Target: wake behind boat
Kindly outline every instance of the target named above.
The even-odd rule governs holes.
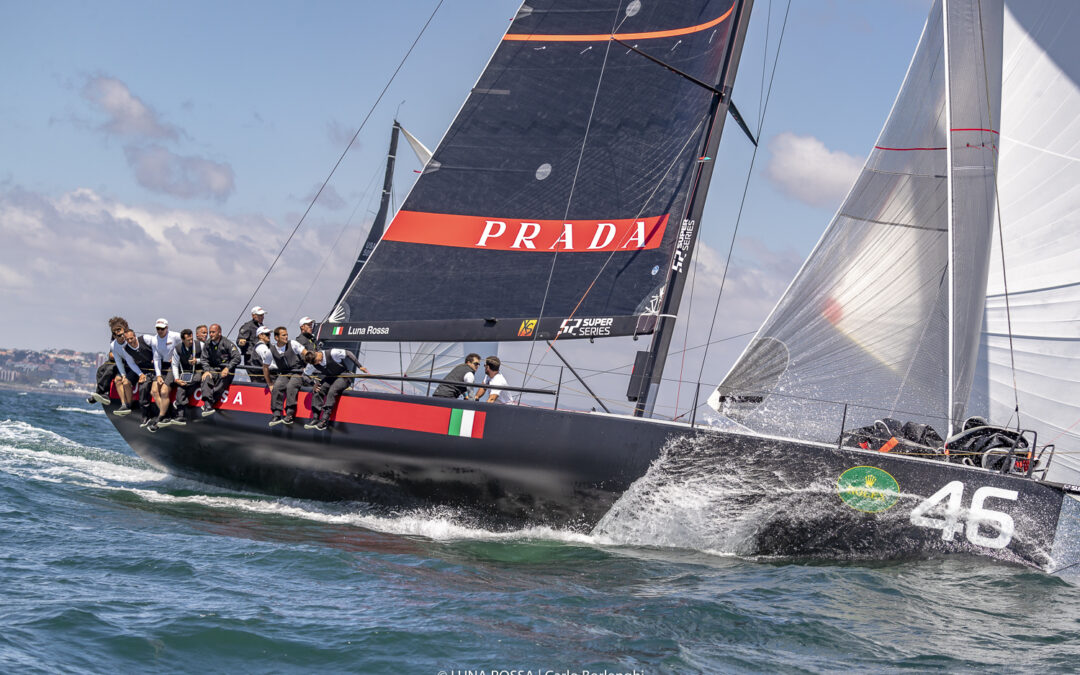
[[[451,504],[494,523],[539,523],[590,529],[647,475],[692,482],[694,476],[741,487],[713,525],[724,529],[733,507],[749,528],[738,551],[745,554],[889,557],[945,552],[987,555],[1059,572],[1080,562],[1078,487],[1046,480],[1054,455],[1045,424],[1067,430],[1071,403],[1050,422],[1025,396],[1025,414],[1045,428],[998,427],[970,414],[995,231],[1005,217],[996,203],[1008,172],[998,146],[1015,100],[1002,45],[1012,59],[1063,40],[1043,17],[1017,16],[1000,2],[936,2],[891,116],[857,184],[787,293],[709,402],[727,421],[719,426],[651,420],[726,116],[734,113],[732,92],[752,2],[724,0],[595,8],[591,3],[551,0],[522,6],[465,104],[377,245],[366,248],[317,337],[327,345],[395,341],[551,341],[651,335],[651,348],[637,353],[627,397],[637,405],[634,416],[577,412],[550,408],[347,391],[334,411],[330,430],[266,425],[271,412],[265,387],[234,382],[211,418],[185,407],[186,425],[147,435],[133,420],[109,416],[136,453],[169,472],[283,495],[362,500],[394,506]],[[1074,59],[1054,62],[1063,99],[1078,106]],[[296,417],[311,419],[310,394],[304,393]],[[679,468],[686,460],[709,473],[688,475]],[[1080,22],[1059,2],[1063,21]]]

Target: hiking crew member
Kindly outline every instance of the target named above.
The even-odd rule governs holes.
[[[226,390],[233,380],[233,371],[241,362],[241,354],[235,345],[222,335],[220,325],[215,323],[209,326],[209,338],[203,349],[200,364],[203,371],[201,378],[203,407],[202,416],[208,416],[217,412],[213,407],[222,393]]]
[[[159,318],[155,324],[156,336],[152,339],[153,359],[153,365],[155,373],[155,378],[151,384],[150,389],[157,404],[159,413],[149,426],[151,432],[156,431],[159,424],[168,424],[171,411],[171,390],[175,382],[171,368],[171,364],[177,344],[181,341],[180,333],[168,330],[168,321],[164,318]]]
[[[367,369],[362,366],[354,354],[343,349],[331,349],[320,351],[307,351],[304,356],[305,362],[311,366],[313,371],[321,375],[322,379],[314,391],[312,402],[313,419],[305,427],[306,429],[315,428],[323,432],[327,429],[337,400],[341,393],[351,385],[351,378],[341,376],[353,372],[349,364],[355,364],[356,368],[367,374]]]
[[[96,385],[95,390],[87,399],[87,403],[91,404],[96,403],[109,404],[110,385],[118,375],[118,370],[113,355],[110,350],[106,361],[96,370]]]
[[[174,407],[179,413],[173,418],[172,423],[182,425],[186,423],[183,413],[199,385],[199,379],[196,375],[202,371],[198,361],[202,353],[203,345],[202,341],[196,342],[190,329],[184,329],[180,332],[181,340],[174,350],[171,365],[171,371],[176,388],[176,395]]]
[[[271,399],[271,411],[273,416],[269,423],[269,427],[281,423],[288,425],[293,424],[297,408],[297,400],[302,381],[302,375],[306,365],[303,356],[305,349],[298,341],[289,339],[287,330],[283,325],[274,330],[274,344],[267,347],[277,368],[278,376],[273,385]]]
[[[463,396],[469,399],[468,388],[463,384],[472,384],[475,380],[475,373],[481,362],[480,354],[471,353],[466,356],[464,363],[456,365],[443,379],[463,383],[462,385],[455,385],[443,383],[438,386],[432,395],[436,397],[447,398],[459,398]]]
[[[257,337],[257,329],[263,326],[265,311],[261,306],[254,306],[251,310],[251,319],[243,324],[239,330],[236,345],[239,349],[243,357],[243,364],[248,365],[256,363],[255,350],[258,342]]]
[[[512,398],[510,394],[496,387],[502,387],[509,386],[505,378],[499,371],[501,367],[501,363],[497,356],[488,356],[485,361],[485,368],[486,376],[484,382],[484,387],[479,390],[475,396],[476,400],[482,400],[483,395],[487,394],[486,402],[498,402],[507,404],[512,402]]]
[[[153,417],[150,409],[151,385],[148,373],[152,371],[154,366],[153,336],[148,335],[138,336],[130,328],[125,331],[124,358],[128,368],[127,379],[133,386],[138,385],[138,402],[141,409],[142,418],[140,426],[146,426]]]
[[[113,337],[110,347],[110,353],[116,368],[116,374],[113,381],[122,405],[112,414],[123,417],[131,412],[132,396],[131,382],[128,377],[128,370],[125,364],[127,357],[124,350],[125,334],[128,329],[128,322],[120,316],[114,316],[109,320],[110,332]]]
[[[109,320],[110,332],[110,347],[106,361],[96,371],[96,389],[87,399],[88,403],[100,403],[106,405],[110,404],[110,386],[115,380],[117,383],[117,391],[120,392],[119,373],[116,351],[120,348],[115,339],[118,331],[121,339],[123,332],[127,326],[126,321],[121,317],[114,317]]]
[[[252,382],[263,382],[268,389],[276,379],[275,375],[270,373],[270,367],[274,365],[270,347],[270,339],[271,329],[261,325],[256,331],[256,340],[254,350],[253,361],[262,366],[262,376],[251,376]]]
[[[314,329],[314,320],[306,316],[299,320],[300,332],[296,340],[306,351],[313,352],[318,350],[318,346],[315,340]],[[301,378],[302,386],[315,386],[315,381],[306,371]]]

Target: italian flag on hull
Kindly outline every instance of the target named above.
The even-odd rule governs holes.
[[[477,438],[483,438],[483,430],[486,413],[472,410],[453,409],[451,413],[447,435]]]

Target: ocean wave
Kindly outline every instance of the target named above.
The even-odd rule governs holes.
[[[143,482],[160,480],[168,475],[151,468],[144,461],[116,451],[84,445],[55,432],[34,426],[23,420],[0,420],[0,471],[20,477],[49,482],[61,482],[90,486],[104,486],[134,482]]]

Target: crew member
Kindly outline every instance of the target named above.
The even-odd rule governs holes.
[[[490,356],[485,359],[485,370],[486,376],[484,382],[484,387],[479,390],[475,396],[476,400],[481,400],[486,393],[487,397],[486,402],[512,403],[512,396],[507,392],[496,387],[504,387],[509,386],[507,380],[499,371],[501,367],[501,363],[497,356]]]
[[[261,365],[262,369],[262,376],[251,375],[252,382],[260,382],[265,383],[265,386],[270,387],[277,377],[269,371],[272,366],[276,369],[271,353],[270,346],[270,341],[271,329],[265,326],[260,326],[256,331],[256,339],[254,351],[254,361]]]
[[[256,362],[254,351],[257,344],[257,329],[264,325],[265,311],[261,306],[254,306],[251,310],[251,319],[243,324],[240,328],[238,333],[236,346],[238,347],[243,357],[243,362],[246,366]]]
[[[320,374],[322,378],[314,392],[312,400],[313,417],[311,421],[304,425],[306,429],[315,428],[323,432],[327,429],[337,400],[341,393],[351,385],[351,379],[343,376],[347,372],[351,373],[350,364],[355,364],[356,368],[367,374],[368,370],[362,365],[354,354],[343,349],[332,349],[319,351],[306,351],[304,355],[305,362],[310,365],[312,370]]]
[[[223,392],[228,388],[233,379],[233,371],[241,362],[242,357],[237,347],[222,334],[220,325],[215,323],[209,326],[208,337],[200,358],[200,364],[203,371],[201,378],[203,407],[202,416],[209,416],[216,412],[214,406]]]
[[[276,366],[278,375],[273,384],[271,399],[271,409],[273,416],[268,425],[272,426],[282,423],[289,425],[294,423],[297,406],[297,399],[301,384],[305,363],[303,356],[305,349],[298,341],[289,339],[287,330],[283,325],[274,329],[274,344],[267,347]]]
[[[300,334],[296,339],[303,347],[309,351],[315,351],[318,349],[314,333],[314,320],[306,316],[299,320]]]
[[[96,386],[95,390],[87,399],[87,403],[91,404],[95,403],[110,404],[109,396],[110,385],[117,376],[118,370],[112,352],[110,351],[106,360],[96,371]]]
[[[151,432],[156,431],[159,425],[167,425],[171,423],[171,391],[175,382],[171,367],[176,347],[181,341],[180,333],[168,330],[168,321],[164,318],[159,318],[155,324],[156,335],[152,341],[153,355],[153,365],[155,373],[155,378],[149,387],[158,407],[158,414],[148,427]]]
[[[128,370],[126,365],[127,357],[124,350],[125,340],[124,336],[128,328],[128,323],[123,317],[115,316],[108,321],[113,340],[110,345],[110,354],[116,368],[116,374],[113,379],[114,384],[121,402],[120,406],[113,414],[119,416],[124,416],[130,414],[133,400],[131,381],[128,376]]]
[[[176,395],[174,407],[178,413],[172,419],[172,424],[182,425],[186,424],[184,412],[200,383],[198,375],[202,371],[198,360],[202,353],[203,343],[194,339],[191,329],[184,329],[180,332],[181,341],[174,351],[171,366],[171,370],[176,387]]]
[[[205,325],[200,325],[195,328],[194,334],[194,340],[201,344],[205,344],[208,338],[208,327]]]
[[[463,396],[469,399],[468,389],[464,384],[473,384],[475,380],[475,374],[481,362],[480,354],[471,353],[466,356],[464,363],[456,365],[443,379],[463,383],[462,385],[443,383],[439,385],[433,393],[433,397],[452,398],[459,398]]]
[[[142,418],[139,426],[146,427],[154,417],[150,406],[151,388],[151,382],[149,374],[154,369],[154,354],[153,343],[154,337],[150,335],[137,336],[135,332],[129,328],[124,333],[125,343],[123,348],[126,362],[128,369],[127,378],[133,387],[137,385],[138,389],[138,403],[141,410]]]

